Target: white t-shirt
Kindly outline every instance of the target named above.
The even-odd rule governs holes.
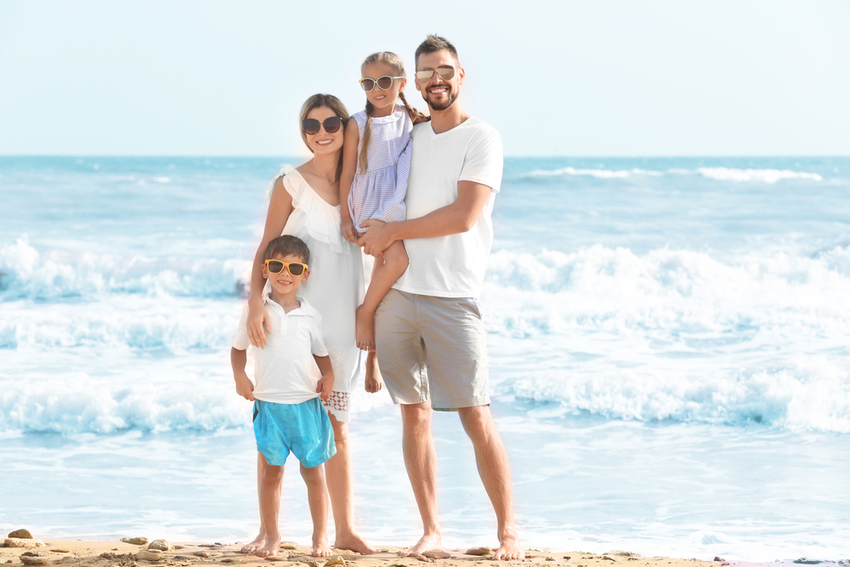
[[[286,313],[280,305],[265,296],[264,303],[270,317],[272,333],[266,332],[267,345],[263,350],[251,346],[246,327],[248,306],[244,307],[232,346],[239,350],[251,350],[254,356],[255,387],[253,393],[255,398],[263,401],[285,404],[298,404],[319,396],[316,390],[321,373],[313,356],[328,356],[328,351],[322,339],[322,321],[320,313],[300,297],[301,306]]]
[[[412,239],[404,241],[410,260],[408,269],[392,287],[410,293],[440,297],[479,297],[493,239],[493,230],[491,218],[495,195],[500,189],[503,164],[503,150],[498,131],[482,121],[471,117],[460,125],[444,133],[435,134],[429,122],[417,124],[412,130],[413,150],[407,193],[405,200],[408,220],[418,218],[457,200],[459,181],[471,181],[491,187],[491,192],[473,228],[467,232],[434,238]]]

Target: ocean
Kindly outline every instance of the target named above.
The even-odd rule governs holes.
[[[850,158],[508,158],[494,214],[496,237],[482,297],[490,357],[492,408],[511,459],[520,534],[528,547],[602,553],[615,549],[650,555],[771,561],[805,557],[835,561],[850,554]],[[107,539],[140,535],[183,541],[248,541],[258,527],[250,404],[234,393],[228,353],[265,214],[267,185],[288,158],[0,157],[0,531],[26,526],[39,538]],[[361,390],[355,395],[352,422],[357,525],[371,543],[409,546],[422,534],[401,458],[399,413],[385,392],[371,396]],[[435,419],[444,543],[457,548],[495,544],[495,521],[456,415],[438,412]],[[284,538],[307,543],[311,531],[303,483],[292,467],[287,468],[281,519]]]

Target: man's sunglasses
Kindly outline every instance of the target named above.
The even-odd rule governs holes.
[[[432,68],[426,68],[416,71],[416,77],[419,82],[424,84],[430,81],[433,77],[435,72],[438,73],[443,80],[449,80],[455,75],[455,67],[448,65],[440,65],[436,70]]]
[[[320,130],[320,126],[323,126],[326,133],[335,133],[340,130],[343,120],[340,116],[335,116],[326,119],[322,122],[316,119],[308,118],[301,121],[302,129],[306,134],[313,135],[317,134]]]
[[[392,87],[394,80],[400,80],[405,77],[399,76],[380,76],[377,80],[370,78],[361,78],[359,81],[362,88],[365,92],[372,92],[376,85],[382,90],[386,91]]]
[[[279,274],[286,268],[292,276],[301,276],[308,268],[307,264],[296,262],[287,262],[271,259],[265,260],[265,265],[269,273],[274,274]]]

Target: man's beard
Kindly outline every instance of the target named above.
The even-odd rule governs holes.
[[[425,98],[426,102],[431,109],[437,111],[442,111],[447,109],[455,102],[458,97],[458,92],[453,89],[449,89],[449,93],[447,99],[444,103],[434,104],[430,97],[430,92],[425,91],[429,98]]]

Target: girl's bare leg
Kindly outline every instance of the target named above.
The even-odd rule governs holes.
[[[307,487],[309,507],[313,524],[312,551],[314,557],[329,557],[332,553],[327,537],[327,513],[328,513],[326,484],[323,466],[321,465],[311,468],[307,468],[302,463],[300,471]]]
[[[374,315],[379,304],[391,287],[407,268],[409,260],[402,241],[396,241],[380,256],[375,259],[371,282],[365,296],[363,304],[356,309],[356,344],[362,350],[374,350],[375,346],[374,329]]]
[[[278,555],[281,540],[278,528],[278,522],[281,494],[281,484],[285,467],[269,465],[261,452],[259,458],[260,467],[259,476],[259,490],[261,525],[265,535],[264,544],[255,550],[254,554],[260,557],[273,557]]]
[[[333,511],[335,530],[335,540],[334,547],[353,551],[364,554],[372,554],[377,551],[367,544],[360,535],[354,531],[353,518],[352,470],[348,423],[339,421],[334,415],[329,414],[334,431],[337,454],[325,463],[325,470],[327,478],[327,485]]]

